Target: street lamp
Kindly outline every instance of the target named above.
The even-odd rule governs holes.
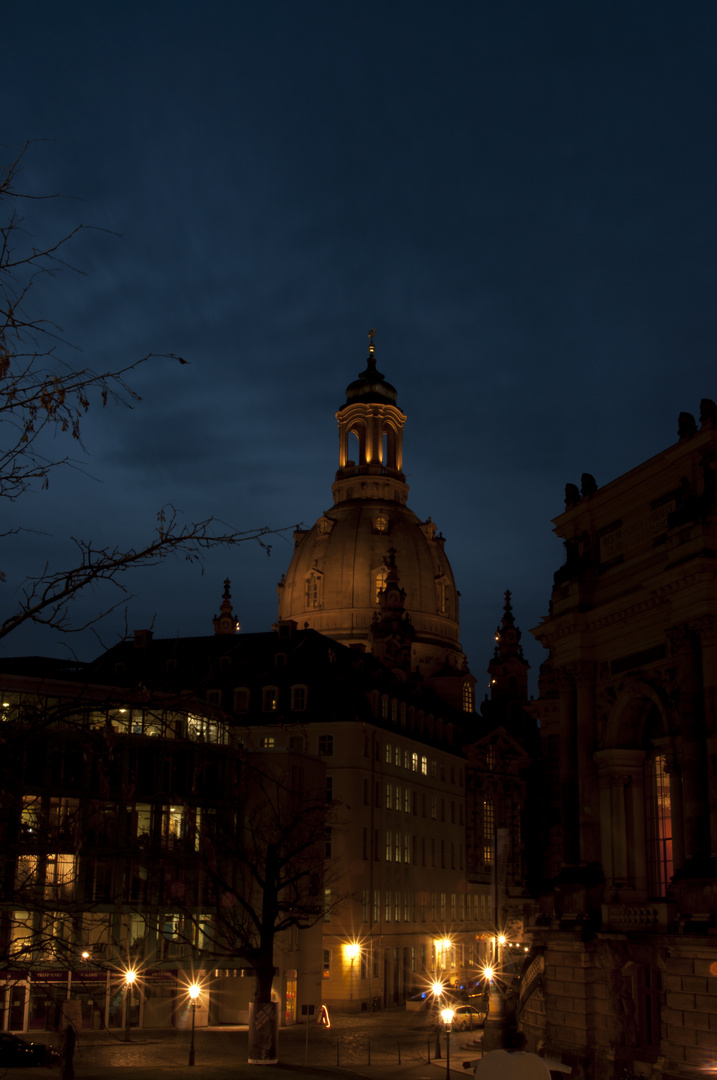
[[[436,980],[432,985],[431,989],[434,996],[434,1006],[437,1012],[437,1005],[438,999],[443,995],[443,985],[440,981]],[[436,1014],[436,1037],[435,1052],[434,1056],[437,1061],[441,1058],[440,1031],[440,1022]]]
[[[350,999],[351,1003],[353,999],[354,966],[356,960],[360,958],[361,952],[361,947],[359,942],[353,941],[343,945],[345,959],[346,957],[350,962],[349,983]]]
[[[446,1029],[446,1035],[447,1039],[446,1044],[446,1076],[447,1080],[450,1080],[450,1036],[451,1026],[454,1015],[454,1012],[449,1006],[440,1012]]]
[[[192,1014],[191,1040],[190,1045],[188,1065],[195,1066],[195,1025],[196,1005],[197,999],[201,991],[200,985],[194,983],[188,988],[188,993],[191,1000]]]
[[[125,1005],[126,1022],[125,1027],[125,1042],[131,1041],[130,1036],[131,1015],[132,995],[132,989],[136,979],[136,971],[130,968],[126,970],[124,977],[126,990]]]

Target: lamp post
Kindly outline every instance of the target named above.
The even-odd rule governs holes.
[[[353,1002],[353,991],[354,971],[355,961],[361,957],[361,947],[359,943],[354,941],[349,943],[344,946],[344,951],[346,958],[350,960],[349,983],[349,1001]]]
[[[441,982],[437,980],[432,984],[432,992],[434,996],[434,1007],[436,1010],[436,1041],[434,1058],[439,1061],[441,1057],[440,1032],[440,1022],[438,1014],[438,999],[443,995],[443,986]]]
[[[130,968],[125,973],[125,984],[126,988],[125,1007],[125,1042],[131,1041],[130,1035],[131,1017],[132,993],[132,989],[136,979],[136,971]]]
[[[448,1006],[446,1009],[442,1010],[441,1015],[445,1025],[446,1031],[446,1076],[447,1080],[450,1080],[450,1038],[451,1026],[454,1015],[454,1011]]]
[[[194,982],[189,988],[188,993],[191,1000],[192,1013],[191,1037],[188,1064],[190,1066],[195,1066],[195,1027],[196,1005],[197,999],[200,993],[200,986]]]

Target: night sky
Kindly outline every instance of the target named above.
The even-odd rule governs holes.
[[[239,528],[309,526],[329,506],[339,444],[334,416],[348,383],[365,367],[368,329],[375,325],[377,366],[398,389],[398,404],[408,414],[403,453],[413,511],[438,523],[461,595],[462,641],[481,691],[507,587],[535,675],[543,653],[527,633],[547,612],[553,573],[563,560],[550,520],[563,510],[564,486],[590,471],[600,486],[676,441],[679,411],[698,413],[701,397],[716,397],[717,163],[717,5],[712,2],[402,2],[272,2],[26,2],[3,10],[2,157],[10,161],[30,138],[18,185],[29,194],[62,193],[63,199],[24,205],[29,240],[41,246],[81,222],[99,230],[82,232],[66,255],[82,272],[39,281],[30,304],[35,314],[55,321],[78,352],[64,357],[102,370],[152,353],[179,353],[191,363],[152,362],[133,381],[143,400],[132,410],[95,408],[87,417],[82,469],[55,475],[50,488],[5,509],[7,523],[32,529],[3,544],[3,604],[9,608],[25,573],[72,559],[70,535],[131,547],[147,540],[161,505],[172,502],[189,521],[213,514]],[[128,610],[102,624],[104,644],[153,620],[156,635],[210,633],[227,575],[243,631],[269,630],[277,614],[276,586],[292,552],[291,528],[267,554],[254,544],[208,555],[201,570],[180,560],[134,575]],[[93,637],[26,630],[4,640],[1,653],[94,656],[100,645]],[[99,592],[78,605],[78,620],[107,601]]]

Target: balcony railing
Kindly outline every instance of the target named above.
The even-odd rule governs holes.
[[[649,932],[665,932],[676,917],[676,905],[674,901],[668,900],[658,900],[647,903],[623,904],[602,904],[602,921],[603,929],[624,932],[644,931]]]

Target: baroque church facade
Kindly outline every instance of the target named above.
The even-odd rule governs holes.
[[[255,980],[236,949],[219,956],[204,851],[215,846],[219,823],[251,812],[257,793],[241,788],[250,763],[304,789],[307,808],[320,788],[325,824],[312,838],[312,859],[321,848],[321,875],[312,875],[311,903],[277,915],[274,992],[282,1024],[296,1023],[304,1005],[325,1004],[350,1011],[398,1005],[438,980],[475,991],[485,962],[495,958],[497,927],[510,919],[514,948],[523,951],[527,876],[522,823],[529,760],[508,705],[525,696],[525,667],[509,603],[497,639],[491,690],[497,712],[486,722],[474,711],[474,680],[459,642],[459,596],[440,532],[409,509],[402,463],[404,418],[394,389],[377,369],[372,338],[366,368],[349,387],[338,414],[339,458],[331,506],[310,530],[296,532],[294,554],[279,587],[279,618],[272,632],[239,634],[227,583],[211,637],[163,638],[142,630],[90,664],[63,666],[36,660],[6,665],[0,675],[8,723],[44,713],[53,748],[42,769],[12,768],[2,832],[11,852],[0,914],[7,966],[5,1027],[43,1027],[64,1001],[78,1001],[77,1018],[86,1025],[181,1024],[187,1017],[185,983],[199,971],[205,984],[197,1022],[224,1023],[246,1020]],[[122,987],[122,971],[136,962],[143,968],[141,994]],[[86,760],[82,777],[63,762],[77,759],[78,741]]]
[[[0,825],[6,857],[0,895],[4,1028],[45,1028],[62,1007],[85,1026],[186,1024],[188,977],[203,978],[197,1023],[243,1022],[255,987],[250,967],[235,949],[218,955],[213,927],[221,914],[202,884],[219,821],[248,822],[259,796],[241,777],[270,775],[312,809],[310,894],[278,907],[274,993],[284,1025],[320,1002],[348,1011],[399,1005],[437,978],[476,991],[486,960],[502,962],[502,995],[492,996],[493,1034],[509,1019],[537,1050],[572,1069],[578,1080],[697,1080],[717,1062],[717,657],[717,406],[705,399],[698,422],[682,413],[677,443],[600,489],[590,475],[567,487],[565,510],[554,521],[566,558],[555,574],[548,614],[533,633],[548,651],[535,701],[529,701],[521,636],[508,592],[488,668],[490,695],[475,712],[475,682],[460,644],[458,594],[441,533],[410,511],[403,465],[404,416],[394,389],[377,369],[372,339],[368,359],[337,413],[340,452],[331,505],[309,530],[297,530],[293,555],[279,586],[279,621],[267,633],[239,634],[227,583],[212,636],[161,639],[143,630],[86,666],[23,657],[0,666],[4,744]],[[143,985],[134,997],[121,982],[128,963],[141,965]]]

